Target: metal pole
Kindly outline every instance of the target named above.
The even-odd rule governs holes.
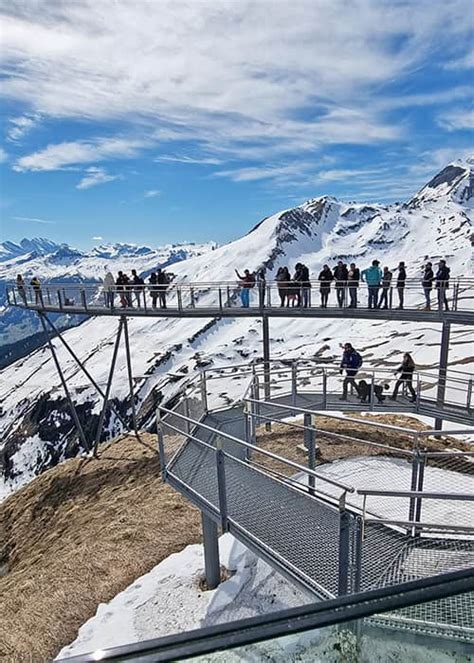
[[[45,315],[46,320],[57,336],[64,346],[68,351],[76,362],[95,388],[102,398],[106,399],[106,395],[87,369],[69,345],[63,337],[57,328],[51,320]],[[124,426],[127,427],[127,424],[120,414],[118,410],[113,405],[111,406],[119,419]],[[120,319],[119,326],[119,332],[122,324],[122,323]]]
[[[164,440],[163,427],[160,409],[158,407],[156,416],[157,424],[157,430],[158,446],[160,465],[161,475],[163,483],[167,482],[166,481],[166,457],[165,453]]]
[[[359,516],[355,518],[353,554],[353,562],[352,564],[354,572],[353,580],[352,593],[358,593],[360,590],[363,544],[363,519]]]
[[[418,473],[417,492],[423,492],[424,474],[425,467],[426,461],[426,454],[424,454],[419,456],[419,466]],[[415,522],[420,522],[421,516],[422,500],[421,496],[416,499],[416,503],[415,516],[414,518]],[[415,536],[419,536],[419,531],[415,527]]]
[[[349,575],[349,561],[350,539],[350,516],[345,507],[345,498],[341,500],[340,508],[339,531],[338,569],[338,596],[346,595],[348,593]]]
[[[204,413],[208,413],[207,391],[207,383],[205,371],[204,370],[201,374],[201,385],[200,383],[201,391],[201,398],[203,406],[204,412]]]
[[[467,395],[466,399],[467,403],[467,410],[469,411],[471,408],[471,401],[473,389],[473,380],[469,378],[467,390]]]
[[[55,364],[67,399],[69,404],[76,428],[84,448],[88,451],[90,451],[90,447],[88,443],[73,402],[68,389],[66,380],[64,376],[53,344],[48,329],[44,320],[44,315],[42,312],[38,312],[43,329]]]
[[[132,420],[135,434],[138,435],[138,430],[136,413],[134,392],[133,387],[133,381],[131,361],[130,348],[128,329],[128,324],[126,316],[121,316],[123,326],[125,343],[126,355],[127,369],[132,412]]]
[[[295,361],[293,361],[291,367],[291,382],[292,404],[296,406],[297,396],[297,365]]]
[[[446,387],[447,372],[449,352],[450,330],[450,322],[443,322],[442,326],[441,345],[440,351],[439,370],[437,396],[437,403],[438,409],[444,405]],[[435,423],[434,427],[437,431],[442,429],[443,417],[439,416],[435,418]]]
[[[221,519],[221,524],[222,532],[226,532],[228,529],[227,514],[227,497],[226,492],[225,469],[225,458],[222,446],[222,440],[218,438],[216,446],[217,481],[218,483],[219,510]]]
[[[220,582],[220,572],[219,551],[217,529],[216,523],[201,511],[202,521],[205,572],[207,588],[211,590],[216,588]]]
[[[412,462],[411,491],[416,491],[418,479],[419,453],[419,446],[418,435],[414,434],[414,440],[412,454]],[[414,518],[415,510],[416,506],[416,502],[415,498],[411,497],[409,503],[409,510],[408,521],[412,522]]]
[[[121,318],[119,321],[119,326],[114,348],[110,369],[105,394],[103,394],[104,402],[100,415],[94,445],[94,455],[96,455],[101,433],[103,428],[103,424],[108,403],[112,380],[115,368],[116,360],[121,337],[123,324]]]
[[[304,413],[304,443],[308,451],[308,469],[315,471],[316,465],[315,431],[312,426],[311,415],[310,413]],[[315,491],[315,477],[312,475],[308,475],[308,490],[309,494],[314,495]]]
[[[269,319],[267,315],[262,315],[263,337],[263,358],[264,380],[264,400],[266,401],[270,400],[271,395],[270,388],[270,381],[271,377],[270,372],[270,347],[269,324]],[[271,422],[265,422],[265,429],[267,432],[271,431]]]

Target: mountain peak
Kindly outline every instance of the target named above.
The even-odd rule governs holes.
[[[458,203],[465,202],[474,196],[474,156],[466,159],[455,161],[451,163],[444,168],[427,183],[414,197],[408,204],[415,207],[422,202],[435,202],[444,198],[448,198],[453,201]]]

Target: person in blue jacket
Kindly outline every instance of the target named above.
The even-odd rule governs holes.
[[[355,381],[355,377],[363,362],[361,355],[353,347],[350,343],[345,343],[343,347],[343,354],[340,366],[340,373],[347,372],[343,382],[343,393],[339,400],[347,400],[347,393],[349,384],[351,384],[359,396],[359,387]]]
[[[373,260],[372,265],[361,272],[361,279],[366,282],[368,287],[368,308],[378,308],[378,295],[382,278],[382,270],[380,269],[378,260]]]

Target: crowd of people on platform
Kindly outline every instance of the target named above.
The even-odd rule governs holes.
[[[369,267],[362,270],[354,263],[346,264],[341,260],[332,268],[326,263],[318,276],[321,308],[327,308],[333,283],[338,307],[357,308],[359,304],[359,289],[362,283],[368,287],[368,309],[384,309],[393,308],[393,293],[396,289],[398,301],[395,308],[403,310],[405,302],[405,291],[407,284],[407,272],[405,262],[401,260],[393,272],[387,265],[381,269],[379,260],[373,260]],[[293,277],[286,266],[278,268],[275,278],[281,307],[311,307],[310,294],[312,285],[308,267],[301,263],[296,263]],[[425,310],[431,310],[431,296],[433,287],[436,291],[439,308],[449,309],[446,291],[449,287],[450,269],[444,260],[439,260],[435,274],[431,261],[425,264],[420,278],[425,300]],[[236,270],[239,281],[242,307],[250,307],[250,290],[257,286],[259,307],[265,307],[266,291],[265,268],[251,273],[247,268],[242,275]]]
[[[333,284],[336,295],[337,307],[354,309],[360,306],[359,295],[361,285],[367,286],[369,309],[404,308],[407,283],[406,263],[402,260],[392,272],[387,265],[381,270],[379,260],[373,260],[370,266],[362,270],[354,263],[346,264],[340,259],[333,268],[325,264],[318,276],[321,309],[327,308]],[[121,270],[116,277],[106,269],[103,285],[106,306],[113,309],[117,297],[121,308],[146,307],[146,295],[150,295],[152,308],[167,308],[167,293],[170,282],[169,275],[161,269],[152,272],[147,279],[132,269],[130,276]],[[302,263],[296,263],[293,276],[286,265],[278,268],[275,278],[280,307],[294,307],[307,308],[313,305],[311,301],[312,283],[308,267]],[[449,309],[447,291],[449,287],[450,269],[444,260],[440,260],[435,273],[431,262],[425,263],[420,279],[425,298],[425,310],[431,310],[432,292],[435,288],[439,308]],[[258,306],[262,308],[275,304],[269,300],[265,267],[253,272],[245,268],[243,275],[236,269],[242,307],[250,307],[250,292],[254,287],[258,294]],[[16,289],[22,301],[27,304],[27,285],[32,288],[35,298],[35,304],[42,304],[41,283],[36,276],[27,284],[19,273],[16,280]],[[395,291],[397,296],[396,307],[393,299]]]
[[[345,375],[343,382],[343,390],[340,400],[347,400],[349,385],[353,388],[361,402],[374,402],[383,403],[385,399],[383,391],[390,389],[388,384],[379,385],[373,382],[369,383],[363,379],[356,382],[356,377],[363,364],[363,359],[359,352],[353,347],[351,343],[346,342],[343,346],[343,353],[340,365],[340,373]],[[415,362],[409,353],[404,353],[401,365],[396,369],[395,374],[399,376],[396,382],[390,399],[396,401],[400,387],[404,386],[405,390],[409,392],[411,401],[416,403],[417,397],[416,391],[413,386],[413,376],[415,369]]]

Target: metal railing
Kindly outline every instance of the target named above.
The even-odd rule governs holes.
[[[193,282],[175,281],[168,285],[153,284],[118,286],[109,286],[102,283],[44,282],[39,285],[8,283],[6,287],[7,298],[10,305],[37,309],[91,313],[106,309],[113,311],[122,309],[149,312],[162,308],[183,312],[189,309],[203,309],[223,312],[230,308],[247,307],[245,299],[239,296],[245,289],[249,295],[248,308],[261,310],[286,309],[290,310],[323,308],[342,309],[364,308],[368,306],[368,287],[362,281],[357,288],[348,282],[330,286],[327,305],[321,306],[321,283],[312,280],[307,288],[295,283],[281,283],[270,280],[263,285],[257,284],[251,288],[241,288],[236,281],[206,282]],[[441,312],[445,310],[474,313],[474,278],[464,277],[454,277],[447,283],[441,282],[429,291],[430,302],[429,307],[420,279],[407,279],[402,289],[392,285],[388,288],[378,287],[379,298],[386,291],[387,297],[380,309],[419,311],[433,309]],[[357,306],[351,296],[357,298]]]

